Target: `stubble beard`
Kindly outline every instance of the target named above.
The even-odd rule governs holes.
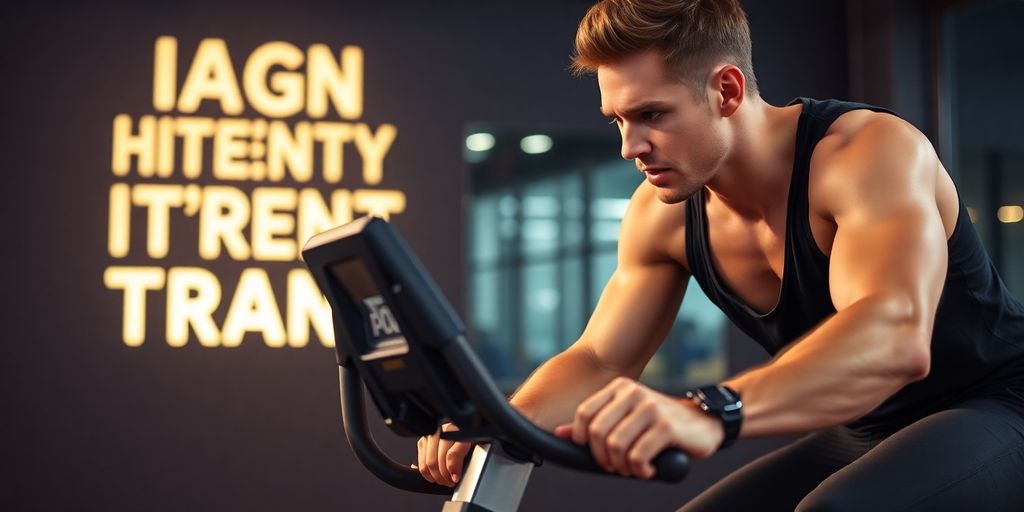
[[[662,203],[669,204],[677,204],[688,200],[698,193],[698,191],[704,187],[704,183],[687,179],[684,175],[683,182],[680,187],[664,188],[657,188],[657,196]]]

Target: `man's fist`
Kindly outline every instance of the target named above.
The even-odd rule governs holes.
[[[554,434],[582,445],[589,445],[596,461],[608,471],[644,479],[652,478],[656,469],[649,463],[666,448],[675,447],[696,458],[708,458],[714,453],[724,437],[724,431],[720,421],[701,411],[689,400],[667,396],[628,378],[620,377],[578,405],[573,423],[557,426]]]
[[[458,431],[457,427],[451,423],[445,423],[438,432],[421,438],[417,441],[418,463],[412,466],[418,469],[425,479],[431,482],[452,487],[459,481],[463,471],[463,463],[472,446],[469,442],[456,442],[440,438],[440,432]]]

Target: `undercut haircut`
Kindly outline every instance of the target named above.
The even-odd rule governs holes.
[[[595,72],[600,65],[613,64],[633,55],[654,49],[662,55],[669,75],[686,83],[693,91],[698,100],[706,101],[705,85],[713,66],[722,62],[730,63],[740,69],[746,79],[745,90],[746,94],[758,94],[758,88],[752,65],[750,32],[746,15],[738,0],[602,0],[588,10],[576,32],[575,49],[571,69],[576,76]]]

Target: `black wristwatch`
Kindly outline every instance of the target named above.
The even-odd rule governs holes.
[[[725,386],[714,385],[700,387],[686,392],[686,397],[692,400],[704,411],[719,418],[723,425],[725,435],[719,449],[730,446],[738,437],[743,418],[742,409],[742,403],[739,393]]]

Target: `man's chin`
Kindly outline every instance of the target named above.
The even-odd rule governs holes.
[[[661,202],[667,204],[678,204],[688,199],[696,194],[697,190],[687,192],[685,191],[681,191],[670,188],[657,188],[656,195]]]

